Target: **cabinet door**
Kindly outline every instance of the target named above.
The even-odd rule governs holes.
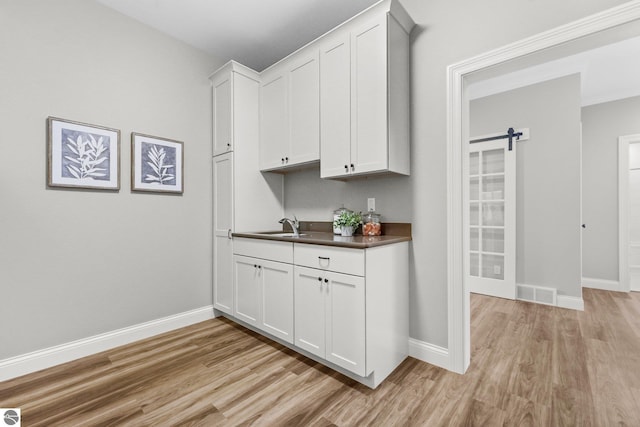
[[[318,49],[294,59],[289,69],[289,155],[287,166],[307,163],[319,160],[319,143],[320,133],[319,128],[320,114]]]
[[[213,81],[212,93],[213,97],[213,155],[216,156],[233,150],[232,117],[232,85],[233,73],[226,73]]]
[[[233,264],[235,289],[235,317],[253,326],[259,326],[260,322],[261,314],[260,308],[261,304],[261,279],[260,281],[261,269],[258,265],[258,259],[254,258],[235,255]]]
[[[262,314],[260,328],[266,332],[287,342],[293,343],[293,316],[293,297],[294,293],[293,284],[293,265],[277,262],[260,260],[259,265],[263,268],[259,268],[259,273],[262,285]]]
[[[326,360],[361,376],[365,376],[365,356],[366,352],[365,329],[365,277],[328,272],[324,274],[329,280],[329,285],[326,290]]]
[[[320,83],[321,103],[320,125],[321,142],[320,146],[321,154],[321,177],[326,178],[340,176],[348,174],[351,162],[350,157],[351,133],[351,104],[350,39],[348,33],[341,37],[333,39],[320,47]]]
[[[213,158],[213,257],[213,288],[214,308],[229,314],[233,315],[233,272],[232,268],[233,260],[233,250],[231,236],[233,228],[233,153],[228,153]]]
[[[327,285],[324,283],[322,271],[303,267],[295,266],[294,269],[295,274],[294,285],[295,340],[294,344],[298,347],[320,357],[325,358],[325,299],[324,295]]]
[[[387,65],[387,19],[386,15],[354,31],[351,35],[351,71],[352,121],[351,162],[355,165],[350,172],[358,174],[388,169]]]
[[[286,162],[289,158],[289,142],[287,108],[287,86],[285,73],[277,73],[267,75],[261,87],[260,96],[260,170],[267,170],[279,168],[285,166]]]

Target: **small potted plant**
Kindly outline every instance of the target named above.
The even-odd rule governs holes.
[[[358,226],[362,224],[362,217],[360,212],[352,212],[346,211],[341,213],[339,217],[334,221],[334,227],[339,227],[341,230],[341,235],[345,237],[353,236],[353,233]]]

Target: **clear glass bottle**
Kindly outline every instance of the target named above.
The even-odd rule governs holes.
[[[342,207],[333,211],[333,221],[335,222],[338,218],[343,212],[353,212],[342,205]],[[333,226],[333,233],[339,235],[341,234],[341,227],[337,227]]]
[[[381,227],[381,215],[372,211],[368,211],[363,217],[363,236],[379,236],[382,234]]]

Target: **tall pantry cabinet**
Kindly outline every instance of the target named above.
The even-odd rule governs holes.
[[[275,174],[262,174],[259,170],[259,74],[241,64],[231,61],[211,74],[213,118],[212,140],[213,144],[213,304],[215,309],[234,316],[233,275],[233,241],[232,234],[235,230],[250,231],[272,229],[278,226],[276,221],[283,216],[283,177]]]

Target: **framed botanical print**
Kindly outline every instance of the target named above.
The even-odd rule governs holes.
[[[131,133],[132,191],[167,193],[177,193],[182,194],[184,190],[183,176],[184,151],[182,142],[169,139],[146,135],[139,133]]]
[[[119,171],[120,155],[120,130],[52,117],[47,117],[48,174],[47,183],[49,187],[79,188],[84,189],[119,190],[120,186],[120,175]]]

